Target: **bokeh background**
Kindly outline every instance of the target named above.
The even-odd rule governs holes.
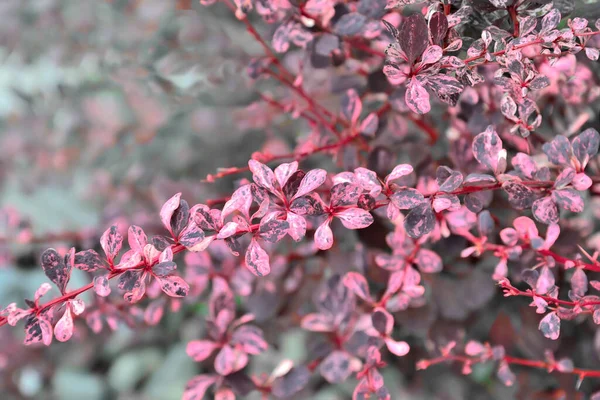
[[[262,50],[225,6],[201,7],[197,0],[0,0],[0,307],[31,296],[46,279],[37,260],[46,247],[94,248],[102,231],[112,223],[138,224],[151,233],[159,231],[158,211],[164,201],[179,190],[193,204],[231,192],[232,178],[208,184],[202,180],[219,167],[243,166],[254,151],[288,152],[303,129],[289,119],[250,105],[258,98],[244,71],[248,61]],[[0,327],[0,399],[180,399],[186,381],[200,370],[185,353],[186,341],[201,337],[200,317],[206,312],[204,304],[185,304],[183,312],[167,315],[158,327],[138,329],[122,324],[114,334],[105,330],[98,336],[80,328],[78,337],[67,343],[54,342],[50,348],[23,348],[20,328]],[[302,332],[292,332],[286,335],[276,358],[305,359]],[[465,393],[461,379],[442,373],[428,388],[458,399]],[[600,17],[600,3],[579,1],[573,15],[583,15],[591,20]],[[406,378],[389,368],[385,379],[391,392],[400,395]],[[269,372],[273,366],[269,353],[256,357],[252,368]],[[321,391],[320,399],[348,398],[349,391]],[[73,274],[71,288],[87,283],[86,276]],[[489,379],[490,371],[476,370],[475,379]],[[269,34],[268,27],[261,26],[261,33]],[[524,338],[533,344],[538,336]],[[265,120],[270,128],[261,128]]]

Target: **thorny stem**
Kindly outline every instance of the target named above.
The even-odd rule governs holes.
[[[524,366],[534,368],[544,369],[550,372],[559,372],[559,373],[576,375],[581,379],[588,377],[600,378],[600,371],[577,368],[570,370],[561,371],[556,368],[556,364],[545,361],[537,360],[532,360],[509,356],[504,356],[501,361],[505,362],[508,364]],[[488,358],[480,357],[472,357],[461,355],[448,354],[448,355],[437,357],[437,358],[421,360],[419,363],[424,368],[445,362],[460,362],[464,364],[476,364],[485,362],[489,360]]]

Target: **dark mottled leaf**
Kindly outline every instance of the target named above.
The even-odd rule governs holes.
[[[404,20],[399,30],[400,32],[398,39],[401,47],[407,56],[409,64],[412,64],[423,52],[427,46],[428,42],[428,31],[427,22],[421,13],[415,13]]]
[[[406,217],[404,223],[405,228],[408,235],[413,238],[418,238],[432,231],[435,227],[436,217],[429,203],[423,203],[412,209]]]
[[[418,190],[411,188],[406,188],[398,191],[393,194],[390,199],[395,206],[402,210],[407,210],[412,209],[426,201],[425,198]]]
[[[432,43],[441,47],[444,47],[443,44],[444,39],[448,30],[448,22],[447,18],[443,12],[436,12],[431,15],[429,22],[429,29]]]
[[[552,200],[559,206],[564,209],[569,211],[578,213],[583,211],[584,207],[584,201],[580,193],[573,189],[563,189],[561,190],[554,190],[552,193]]]
[[[551,196],[547,196],[542,198],[535,201],[532,206],[532,211],[535,218],[539,221],[546,224],[558,223],[559,217],[557,207]]]
[[[74,260],[74,267],[81,270],[89,272],[93,272],[99,268],[103,268],[105,267],[100,257],[96,251],[90,249],[76,253]]]
[[[118,254],[122,246],[123,237],[121,235],[118,231],[115,224],[105,231],[100,240],[103,249],[109,262],[112,262]]]
[[[343,382],[350,376],[352,372],[350,364],[350,356],[344,351],[333,351],[324,359],[319,368],[321,375],[330,383],[334,384]]]
[[[270,271],[269,257],[267,253],[258,243],[256,239],[252,239],[250,244],[246,252],[245,257],[246,264],[249,270],[255,275],[260,277],[268,275]]]
[[[569,163],[571,155],[571,145],[566,137],[561,135],[557,135],[552,141],[543,145],[542,148],[543,151],[551,162],[556,165],[565,165]]]
[[[527,209],[531,207],[533,203],[535,197],[535,193],[531,189],[524,185],[515,181],[508,181],[502,184],[503,189],[508,195],[508,200],[512,206],[519,210]]]
[[[451,192],[459,188],[463,181],[463,175],[459,171],[455,171],[445,166],[439,166],[436,171],[436,180],[439,186],[439,190],[445,192]]]
[[[52,249],[47,249],[42,253],[41,262],[42,267],[47,277],[58,287],[62,293],[65,289],[70,277],[70,269],[64,262],[56,250]]]
[[[300,366],[294,367],[285,375],[276,379],[273,383],[272,388],[272,392],[276,397],[283,398],[289,398],[303,389],[309,382],[311,374],[307,367],[301,364]]]
[[[598,153],[600,142],[600,135],[594,128],[589,128],[584,131],[573,140],[572,145],[573,153],[582,164],[586,164],[588,159],[594,156]]]
[[[333,31],[337,34],[343,36],[352,36],[358,34],[363,28],[367,22],[367,18],[363,15],[359,13],[353,12],[344,15],[340,18],[334,26]]]

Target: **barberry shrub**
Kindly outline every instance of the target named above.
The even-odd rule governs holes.
[[[40,253],[40,266],[51,283],[43,282],[30,300],[8,304],[0,313],[0,325],[23,325],[25,345],[84,340],[86,331],[116,330],[121,320],[141,330],[160,324],[164,316],[200,304],[205,305],[201,331],[186,346],[187,355],[201,366],[201,372],[181,388],[185,400],[247,398],[335,398],[335,390],[356,400],[409,398],[408,390],[446,398],[495,397],[548,398],[600,398],[600,364],[598,340],[600,336],[600,241],[596,233],[600,176],[598,119],[600,22],[569,16],[575,5],[569,1],[527,0],[416,1],[408,0],[221,0],[201,0],[202,8],[179,2],[189,13],[230,12],[263,52],[247,61],[245,71],[256,101],[236,116],[242,129],[251,127],[277,134],[282,119],[293,120],[297,128],[293,152],[268,143],[254,152],[245,166],[224,168],[206,178],[207,183],[235,176],[229,195],[216,199],[184,199],[181,193],[170,193],[156,217],[160,227],[116,224],[101,232],[91,249],[50,248]],[[288,359],[282,350],[293,335],[300,336],[304,347],[300,359]],[[427,382],[441,376],[445,386],[460,378],[470,387],[454,394]],[[84,271],[89,283],[79,287],[69,282],[73,271]]]

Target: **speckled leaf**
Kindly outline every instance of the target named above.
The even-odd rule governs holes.
[[[557,135],[552,141],[543,145],[542,148],[543,151],[551,162],[556,165],[566,165],[569,163],[571,155],[571,145],[566,137],[561,135]]]
[[[407,85],[407,89],[405,95],[405,101],[410,110],[418,114],[425,114],[429,112],[431,108],[430,102],[430,98],[429,94],[423,85],[419,82],[417,78],[412,78]]]
[[[327,177],[327,172],[322,169],[313,169],[308,172],[303,178],[296,193],[294,195],[292,199],[296,199],[309,193],[313,191],[323,184]]]
[[[248,163],[250,169],[253,175],[253,179],[256,184],[272,193],[277,193],[277,189],[278,185],[274,174],[272,170],[267,166],[255,160],[250,160]]]
[[[453,170],[445,166],[439,166],[436,171],[436,180],[439,186],[439,191],[446,192],[451,192],[459,188],[463,181],[463,175],[458,171]]]
[[[397,207],[402,210],[407,210],[412,209],[425,202],[425,198],[418,190],[411,188],[406,188],[398,191],[393,194],[390,198],[391,202]]]
[[[246,252],[245,257],[246,264],[249,270],[255,275],[260,277],[268,275],[270,271],[269,257],[266,251],[258,244],[257,240],[253,238]]]
[[[343,281],[344,285],[356,295],[364,300],[368,302],[372,302],[368,284],[366,278],[362,275],[356,272],[348,272],[344,277]]]
[[[105,268],[105,267],[100,257],[96,251],[91,249],[76,253],[74,260],[74,267],[83,271],[92,272],[100,268]]]
[[[560,320],[558,316],[557,316],[555,312],[551,312],[546,315],[540,322],[538,328],[546,338],[553,340],[559,339],[560,331]]]
[[[442,260],[438,254],[431,250],[427,249],[420,249],[417,254],[415,261],[421,272],[428,273],[437,273],[441,271],[443,266]]]
[[[373,223],[374,219],[372,215],[367,211],[363,209],[359,208],[350,208],[335,214],[336,217],[339,218],[343,225],[348,229],[362,229],[367,227]]]
[[[532,208],[533,213],[535,218],[539,221],[546,224],[558,223],[559,217],[557,207],[551,196],[547,196],[537,200],[533,203]]]
[[[535,193],[530,189],[526,186],[522,184],[515,181],[508,181],[502,184],[503,190],[507,193],[510,204],[515,208],[519,210],[529,209],[532,205],[535,197]]]
[[[280,220],[275,218],[264,222],[262,220],[259,227],[259,234],[261,238],[268,242],[272,243],[276,243],[283,239],[287,233],[290,226],[288,220]]]
[[[112,262],[118,254],[121,249],[122,245],[123,238],[117,229],[117,225],[113,225],[105,231],[100,240],[101,245],[105,253],[108,260]]]
[[[443,42],[445,37],[448,30],[448,20],[443,12],[436,12],[431,15],[429,22],[429,29],[432,43],[439,46],[443,46]]]
[[[177,208],[173,213],[171,217],[170,224],[172,233],[174,238],[178,238],[180,234],[185,228],[188,224],[190,212],[188,203],[182,199],[179,204]]]
[[[131,249],[135,251],[142,252],[146,244],[148,243],[147,236],[141,227],[135,225],[131,225],[128,230],[128,243]]]
[[[600,135],[594,128],[589,128],[584,131],[573,140],[572,145],[573,153],[582,164],[586,162],[590,158],[596,155],[598,151],[600,144]]]
[[[63,315],[57,323],[54,328],[54,334],[57,340],[61,342],[67,341],[72,337],[74,328],[73,320],[70,307],[68,305]]]
[[[477,135],[473,141],[472,150],[475,158],[480,163],[493,171],[496,171],[499,164],[498,161],[499,155],[502,149],[502,141],[491,125],[485,131]]]
[[[181,277],[174,275],[163,277],[158,278],[162,291],[168,295],[172,297],[185,297],[189,291],[189,286]]]
[[[552,200],[559,206],[564,209],[569,211],[578,213],[583,211],[584,207],[584,201],[580,193],[573,189],[563,189],[561,190],[554,190],[552,193]]]
[[[24,344],[29,345],[42,342],[44,345],[48,346],[51,344],[53,337],[53,330],[50,322],[43,318],[31,317],[25,322],[25,333]]]

